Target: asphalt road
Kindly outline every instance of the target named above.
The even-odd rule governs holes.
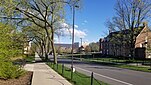
[[[102,81],[103,81],[112,85],[151,85],[151,73],[136,71],[125,69],[113,67],[106,66],[95,64],[93,64],[82,62],[78,60],[74,60],[74,67],[76,70],[77,71],[87,75],[90,76],[92,72],[94,73],[94,77],[99,80]],[[58,59],[59,64],[60,63],[64,63],[66,67],[72,67],[70,66],[71,64],[71,60],[69,59]]]

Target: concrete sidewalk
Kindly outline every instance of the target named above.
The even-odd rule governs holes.
[[[26,64],[24,68],[29,71],[33,71],[32,85],[73,85],[70,83],[64,78],[57,73],[47,65],[44,63],[35,63],[33,64]],[[41,60],[36,54],[35,59],[36,61],[40,61]]]

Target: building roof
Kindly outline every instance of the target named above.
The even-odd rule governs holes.
[[[126,30],[117,31],[109,33],[110,34],[106,37],[104,39],[105,42],[111,41],[111,39],[115,38],[115,40],[119,39],[122,40],[126,40],[130,34],[131,32],[131,30],[130,29],[126,29]],[[144,28],[144,26],[140,26],[138,29],[138,27],[134,28],[134,35],[137,37]]]
[[[114,35],[120,34],[125,35],[130,34],[131,30],[129,29],[124,30],[120,31],[112,32],[106,37],[112,37]],[[136,28],[134,28],[134,33],[136,36],[141,32],[144,27],[140,26],[142,27]]]

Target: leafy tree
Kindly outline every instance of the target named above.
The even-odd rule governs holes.
[[[65,4],[69,4],[72,5],[76,2],[79,0],[1,0],[1,1],[0,5],[2,9],[1,10],[2,13],[1,14],[3,18],[12,19],[10,20],[14,19],[19,20],[17,21],[23,25],[27,20],[28,24],[25,25],[27,25],[33,24],[33,23],[42,29],[44,29],[46,34],[47,45],[46,48],[47,48],[46,53],[48,54],[45,54],[46,59],[48,59],[48,55],[50,51],[50,46],[51,46],[54,58],[54,63],[57,63],[57,59],[56,52],[54,45],[54,40],[55,26],[54,26],[56,22],[61,21],[63,21],[62,20],[64,16],[64,8]],[[30,22],[30,24],[28,23]]]
[[[99,50],[99,44],[97,43],[93,43],[95,42],[89,44],[90,49],[91,47],[91,52],[98,52]]]
[[[85,49],[85,51],[86,53],[91,52],[91,47],[90,46],[86,46]]]
[[[33,50],[38,53],[39,56],[42,57],[43,57],[45,53],[47,56],[47,49],[48,49],[50,48],[46,48],[48,43],[45,30],[43,29],[42,29],[36,25],[33,24],[33,25],[25,27],[24,29],[23,27],[23,34],[24,32],[27,37],[28,39],[29,37],[28,41],[32,41],[34,46],[35,44],[36,46],[37,47],[33,46],[32,50]]]

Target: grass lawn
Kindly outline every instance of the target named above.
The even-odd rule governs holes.
[[[95,63],[98,64],[107,66],[111,66],[116,67],[129,69],[139,71],[147,72],[151,72],[151,67],[149,65],[151,62],[151,60],[134,60],[124,59],[110,58],[94,58],[90,57],[92,58],[86,57],[82,57],[81,60],[85,62]],[[144,61],[144,64],[147,63],[146,67],[143,67],[137,64],[142,64]],[[133,64],[133,63],[137,65],[129,65],[130,63]],[[75,58],[79,58],[81,57],[77,57]]]
[[[90,76],[87,76],[78,72],[74,72],[73,75],[73,81],[71,81],[71,70],[69,68],[65,67],[64,66],[64,70],[62,70],[62,65],[60,64],[58,64],[58,68],[57,70],[57,65],[51,64],[52,63],[47,63],[47,64],[61,75],[64,77],[74,85],[91,85],[91,80]],[[97,80],[93,79],[93,85],[109,85],[109,84],[102,82],[101,82]]]
[[[25,59],[27,63],[32,63],[35,59],[35,57],[33,56],[28,56],[27,58],[27,56],[23,59]]]
[[[34,63],[32,62],[36,59],[35,58],[34,56],[30,56],[26,57],[28,56],[25,56],[21,57],[17,57],[12,60],[13,64],[23,66],[27,63]]]
[[[151,61],[147,60],[143,61],[144,60],[136,60],[124,59],[110,58],[83,58],[83,60],[89,61],[93,61],[106,62],[110,62],[123,63],[132,63],[143,62],[150,63]]]
[[[95,63],[103,65],[116,67],[129,69],[139,71],[147,72],[151,72],[151,67],[143,67],[135,65],[128,65],[125,63],[118,64],[120,63],[118,62],[114,62],[106,59],[106,60],[99,59],[101,60],[97,59],[99,60],[93,59],[91,59],[87,60],[89,59],[84,59],[84,61],[89,62]],[[122,61],[125,62],[125,60]],[[117,59],[116,61],[118,61]],[[129,63],[128,61],[127,63]],[[138,61],[137,60],[137,62],[138,62]]]
[[[151,67],[142,67],[129,65],[112,65],[116,67],[129,69],[139,71],[147,72],[151,72]]]

